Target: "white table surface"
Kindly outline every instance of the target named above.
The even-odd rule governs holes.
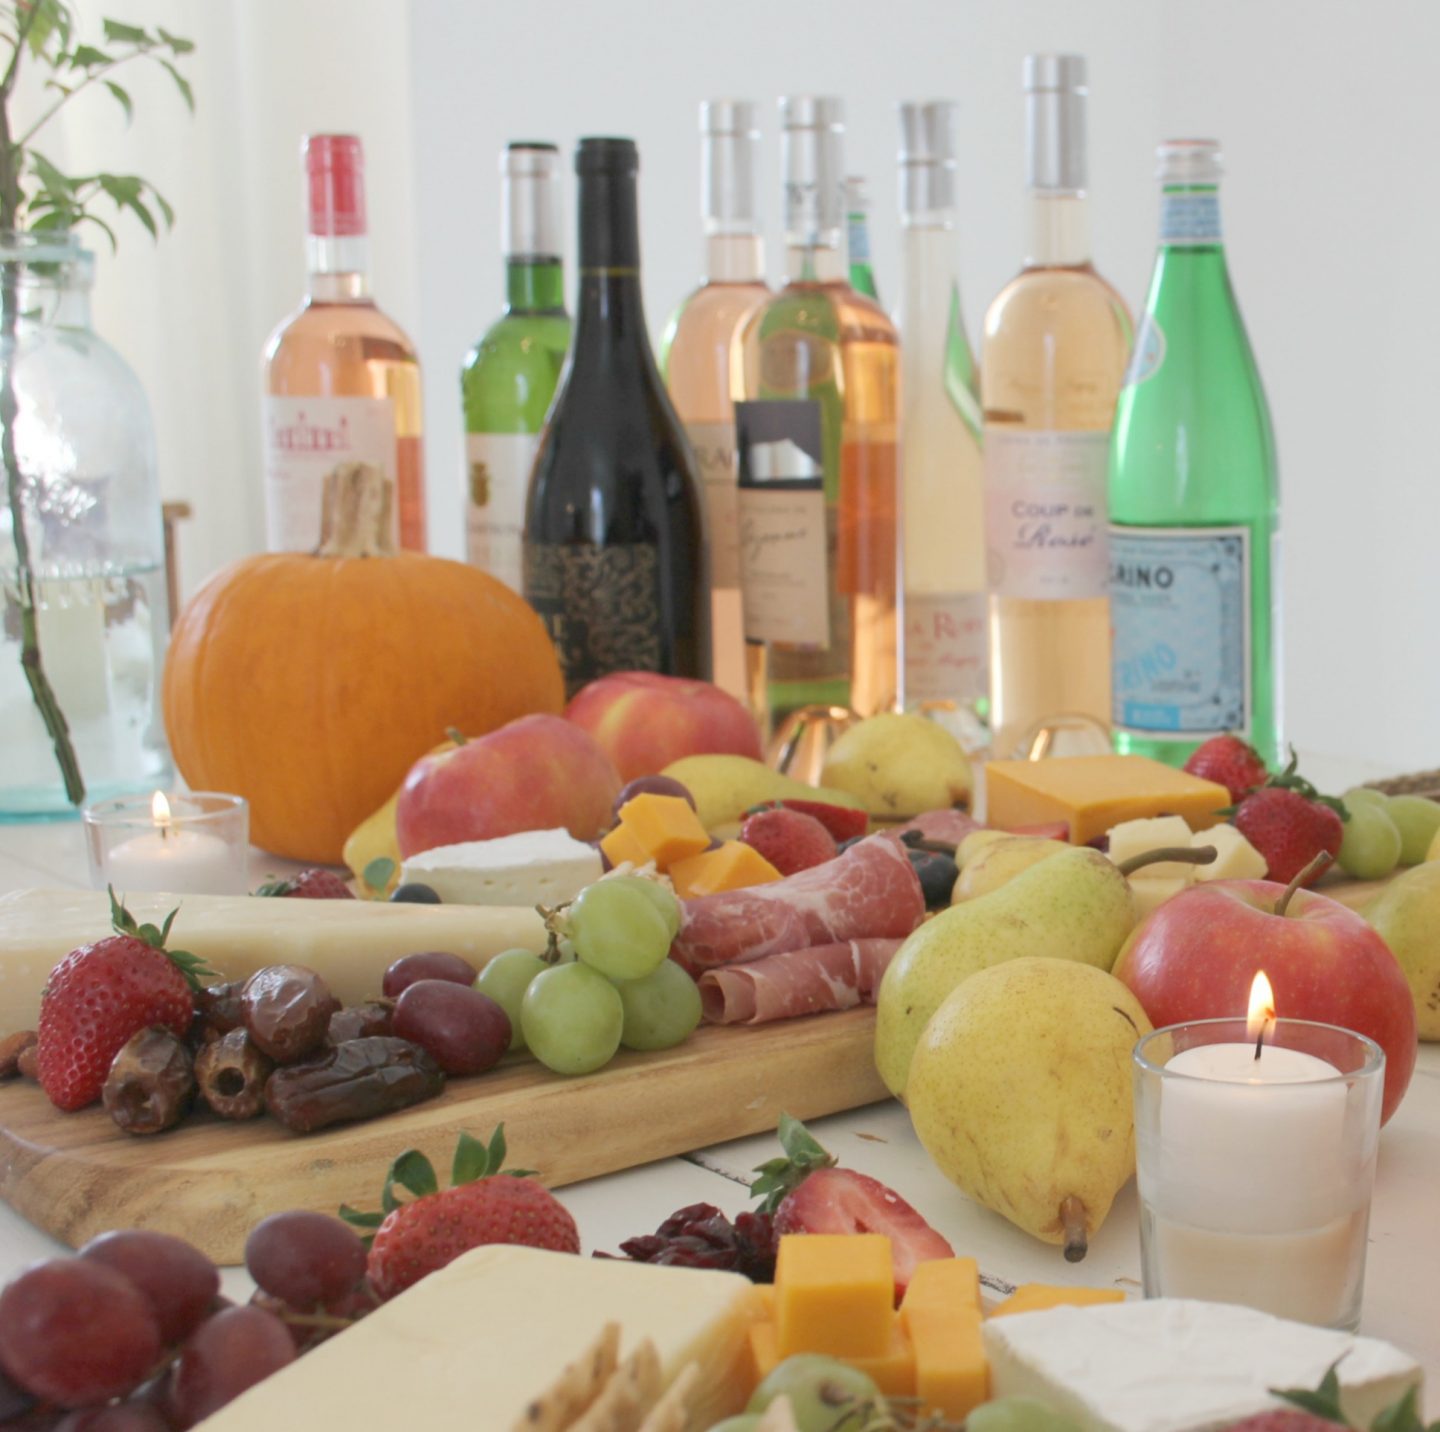
[[[904,1108],[890,1102],[813,1122],[812,1129],[843,1164],[882,1179],[907,1199],[963,1253],[978,1257],[986,1284],[997,1293],[1018,1282],[1115,1286],[1139,1294],[1140,1276],[1136,1198],[1133,1180],[1120,1196],[1082,1264],[1066,1264],[1059,1249],[1043,1245],[967,1198],[936,1170],[912,1133]],[[1371,1221],[1362,1332],[1395,1342],[1425,1364],[1432,1416],[1440,1395],[1440,1044],[1422,1045],[1415,1077],[1404,1103],[1383,1133]],[[749,1205],[743,1186],[752,1167],[779,1152],[772,1136],[742,1140],[565,1188],[559,1194],[578,1222],[585,1251],[616,1248],[622,1238],[653,1230],[670,1212],[696,1200],[714,1203],[733,1217]],[[88,878],[79,823],[73,821],[0,826],[0,892],[27,886],[85,886]],[[28,1261],[62,1251],[55,1241],[0,1203],[0,1283]],[[1386,773],[1381,767],[1311,758],[1306,765],[1324,790]],[[294,868],[256,851],[252,866],[255,879]],[[230,1296],[248,1296],[249,1285],[242,1268],[224,1274]]]

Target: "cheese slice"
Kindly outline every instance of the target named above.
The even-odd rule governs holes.
[[[602,864],[599,851],[561,829],[527,831],[493,839],[436,847],[404,860],[401,880],[429,884],[445,903],[511,906],[557,905],[573,899],[584,887],[601,878]]]
[[[1191,848],[1192,832],[1187,822],[1180,815],[1125,821],[1109,829],[1107,852],[1111,860],[1118,865],[1136,856],[1167,847]],[[1139,868],[1130,878],[1140,877],[1159,880],[1178,880],[1187,884],[1195,878],[1196,866],[1178,861],[1153,863]]]
[[[1039,1398],[1087,1432],[1207,1432],[1283,1405],[1267,1389],[1317,1386],[1328,1368],[1338,1361],[1342,1406],[1352,1426],[1368,1427],[1376,1414],[1423,1380],[1419,1364],[1392,1346],[1377,1340],[1296,1323],[1247,1308],[1187,1300],[1154,1299],[1083,1308],[1063,1307],[987,1320],[983,1329],[993,1397],[1021,1395]]]
[[[157,923],[178,906],[170,944],[202,957],[225,980],[244,978],[265,965],[294,962],[315,969],[344,1003],[357,1003],[379,994],[384,969],[397,958],[410,953],[439,950],[462,956],[478,966],[502,950],[519,946],[540,953],[546,945],[542,920],[532,908],[405,904],[349,900],[146,894],[131,896],[126,903],[138,921]],[[110,933],[108,896],[104,892],[35,889],[0,895],[0,1033],[34,1027],[44,981],[55,964],[72,950]]]
[[[688,1362],[698,1364],[688,1427],[706,1428],[741,1409],[750,1395],[748,1333],[762,1306],[751,1282],[737,1274],[585,1258],[509,1245],[493,1245],[473,1250],[250,1390],[199,1425],[209,1432],[273,1432],[284,1427],[344,1428],[348,1432],[392,1432],[408,1426],[434,1432],[507,1432],[521,1421],[527,1407],[611,1320],[622,1325],[622,1359],[647,1337],[655,1344],[667,1388]]]
[[[1267,861],[1239,830],[1229,824],[1219,824],[1191,837],[1194,848],[1211,847],[1217,851],[1216,860],[1209,865],[1195,867],[1195,880],[1202,882],[1220,879],[1264,879],[1269,871]]]
[[[990,761],[985,768],[987,824],[1007,829],[1063,821],[1068,824],[1072,844],[1088,844],[1122,821],[1166,815],[1183,816],[1191,829],[1205,829],[1220,820],[1218,812],[1232,804],[1227,788],[1135,754],[1047,758],[1035,761],[1016,760]]]

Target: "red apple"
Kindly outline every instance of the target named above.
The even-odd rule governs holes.
[[[498,837],[523,831],[564,827],[577,839],[592,840],[611,825],[611,808],[622,782],[610,761],[588,732],[558,716],[539,714],[518,718],[490,734],[420,758],[408,773],[397,801],[396,822],[399,849],[407,857],[437,846]]]
[[[1373,1039],[1387,1056],[1382,1123],[1394,1113],[1410,1081],[1417,1053],[1415,1002],[1403,970],[1386,944],[1361,916],[1324,895],[1297,889],[1282,916],[1273,913],[1286,887],[1271,881],[1223,880],[1191,886],[1162,904],[1140,923],[1121,951],[1112,972],[1133,991],[1156,1028],[1203,1019],[1246,1016],[1253,977],[1262,969],[1272,984],[1277,1015],[1337,1025]]]

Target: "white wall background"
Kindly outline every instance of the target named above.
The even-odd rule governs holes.
[[[550,138],[568,150],[582,133],[630,134],[641,145],[646,287],[653,330],[698,275],[696,103],[724,94],[764,102],[771,273],[780,267],[775,97],[787,90],[838,93],[848,102],[848,167],[871,178],[875,263],[884,301],[898,293],[898,224],[894,203],[895,100],[949,95],[961,101],[964,294],[971,331],[1021,255],[1021,60],[1028,49],[1076,49],[1090,59],[1090,150],[1096,263],[1138,309],[1148,277],[1157,213],[1153,145],[1170,136],[1220,137],[1229,165],[1223,200],[1232,271],[1272,403],[1283,471],[1286,671],[1290,736],[1307,751],[1364,755],[1405,770],[1440,763],[1440,659],[1429,618],[1440,608],[1440,486],[1429,419],[1440,391],[1440,267],[1432,251],[1440,220],[1434,157],[1440,98],[1433,76],[1440,10],[1427,0],[935,0],[725,0],[607,0],[199,0],[82,0],[81,12],[162,23],[201,42],[193,70],[201,111],[193,124],[160,85],[134,84],[142,112],[132,128],[83,126],[69,140],[152,177],[180,209],[178,230],[156,250],[137,232],[99,275],[96,322],[140,370],[157,413],[165,494],[190,497],[199,515],[183,540],[187,587],[221,561],[259,544],[257,353],[267,331],[295,303],[303,280],[298,142],[305,129],[355,129],[367,144],[376,289],[382,303],[417,339],[426,368],[431,546],[449,555],[461,548],[458,363],[501,304],[496,154],[510,138]]]

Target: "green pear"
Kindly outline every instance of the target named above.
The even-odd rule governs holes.
[[[955,736],[938,724],[914,713],[885,713],[863,720],[843,733],[827,753],[820,779],[827,785],[853,793],[872,816],[884,819],[901,819],[932,810],[968,804],[974,782],[969,759]]]
[[[952,990],[980,970],[1024,956],[1051,956],[1109,970],[1135,922],[1135,908],[1128,881],[1104,854],[1087,847],[1073,847],[1052,855],[988,894],[951,907],[920,926],[900,947],[882,978],[877,1003],[876,1064],[883,1081],[895,1096],[904,1098],[911,1057],[929,1020]]]
[[[1411,987],[1416,1003],[1418,1036],[1423,1041],[1440,1041],[1440,862],[1432,861],[1415,867],[1396,878],[1364,911],[1365,917],[1385,941],[1399,963]]]
[[[684,757],[668,765],[661,773],[685,785],[695,800],[698,818],[708,832],[740,820],[752,806],[783,799],[802,799],[862,810],[864,802],[846,791],[808,785],[783,774],[752,758],[730,754],[704,754]]]
[[[1013,835],[988,843],[964,864],[952,891],[951,903],[955,904],[987,894],[1003,885],[1020,873],[1056,854],[1074,848],[1066,842],[1042,837]]]
[[[968,1195],[1044,1242],[1064,1245],[1067,1260],[1077,1261],[1136,1167],[1131,1058],[1136,1041],[1153,1030],[1141,1006],[1126,986],[1103,970],[1065,959],[1020,957],[978,973],[955,989],[927,1023],[908,1076],[909,1111],[917,1136],[938,1168]]]

